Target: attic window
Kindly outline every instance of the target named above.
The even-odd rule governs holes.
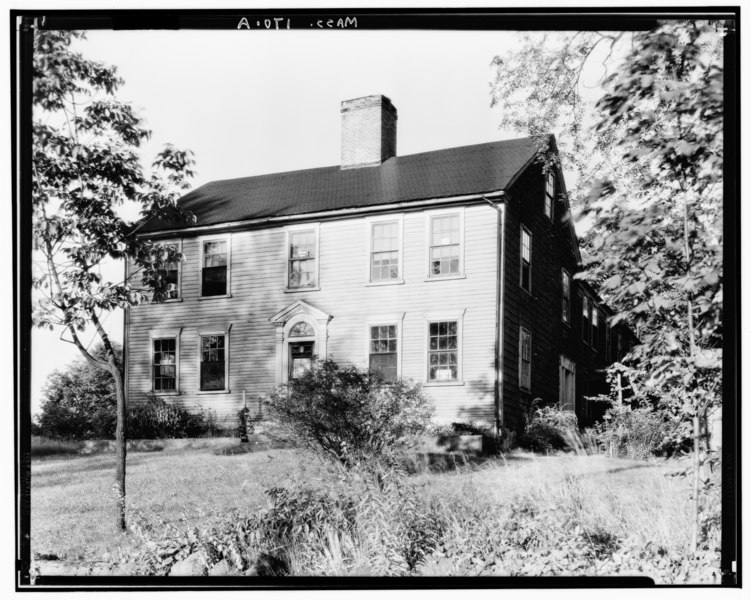
[[[545,203],[544,212],[545,210],[545,216],[551,220],[553,219],[553,212],[555,193],[555,175],[553,171],[548,171],[546,178]]]

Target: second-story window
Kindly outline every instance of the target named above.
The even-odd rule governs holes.
[[[555,192],[555,174],[550,170],[546,175],[545,205],[544,210],[545,216],[552,220],[553,216]]]
[[[375,283],[399,279],[399,221],[391,221],[387,222],[372,223],[371,236],[370,271],[370,281]]]
[[[288,288],[307,288],[316,286],[316,233],[314,229],[307,230],[289,231],[288,265]]]
[[[461,221],[459,213],[433,216],[430,221],[430,243],[429,256],[430,268],[429,273],[430,277],[437,277],[455,275],[459,275],[461,271]]]
[[[570,276],[566,270],[562,268],[562,319],[564,323],[570,323],[570,310],[571,288],[571,281]]]
[[[522,288],[531,293],[531,235],[527,229],[522,226],[521,233],[521,263],[520,284]]]
[[[582,295],[582,338],[588,345],[591,341],[591,305],[589,297],[585,295]]]
[[[222,296],[228,294],[227,284],[228,276],[228,243],[227,239],[203,240],[202,253],[201,296]]]
[[[592,338],[591,342],[592,346],[595,350],[600,350],[600,323],[599,312],[593,302],[592,313]]]

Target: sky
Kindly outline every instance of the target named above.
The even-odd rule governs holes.
[[[118,99],[131,102],[154,135],[142,150],[147,166],[165,142],[194,151],[197,175],[193,187],[215,180],[340,164],[340,105],[343,100],[379,93],[389,97],[398,111],[397,152],[402,155],[515,137],[513,132],[499,131],[499,110],[490,108],[491,59],[513,47],[517,38],[514,32],[241,30],[235,31],[90,31],[78,49],[89,58],[116,65],[125,83],[118,92]],[[60,340],[60,332],[34,330],[32,334],[32,411],[37,413],[46,376],[80,356],[73,344]],[[114,339],[122,340],[122,311],[115,311],[103,321]],[[122,274],[121,266],[112,265],[112,279]]]

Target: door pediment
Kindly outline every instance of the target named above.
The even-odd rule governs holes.
[[[298,315],[304,315],[308,316],[316,321],[328,322],[334,317],[317,308],[303,300],[298,300],[272,316],[269,320],[277,326],[282,326],[292,318]]]

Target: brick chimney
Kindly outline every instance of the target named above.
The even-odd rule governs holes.
[[[397,112],[389,98],[381,95],[373,95],[341,102],[342,126],[342,169],[378,166],[389,158],[396,156],[396,130]]]

